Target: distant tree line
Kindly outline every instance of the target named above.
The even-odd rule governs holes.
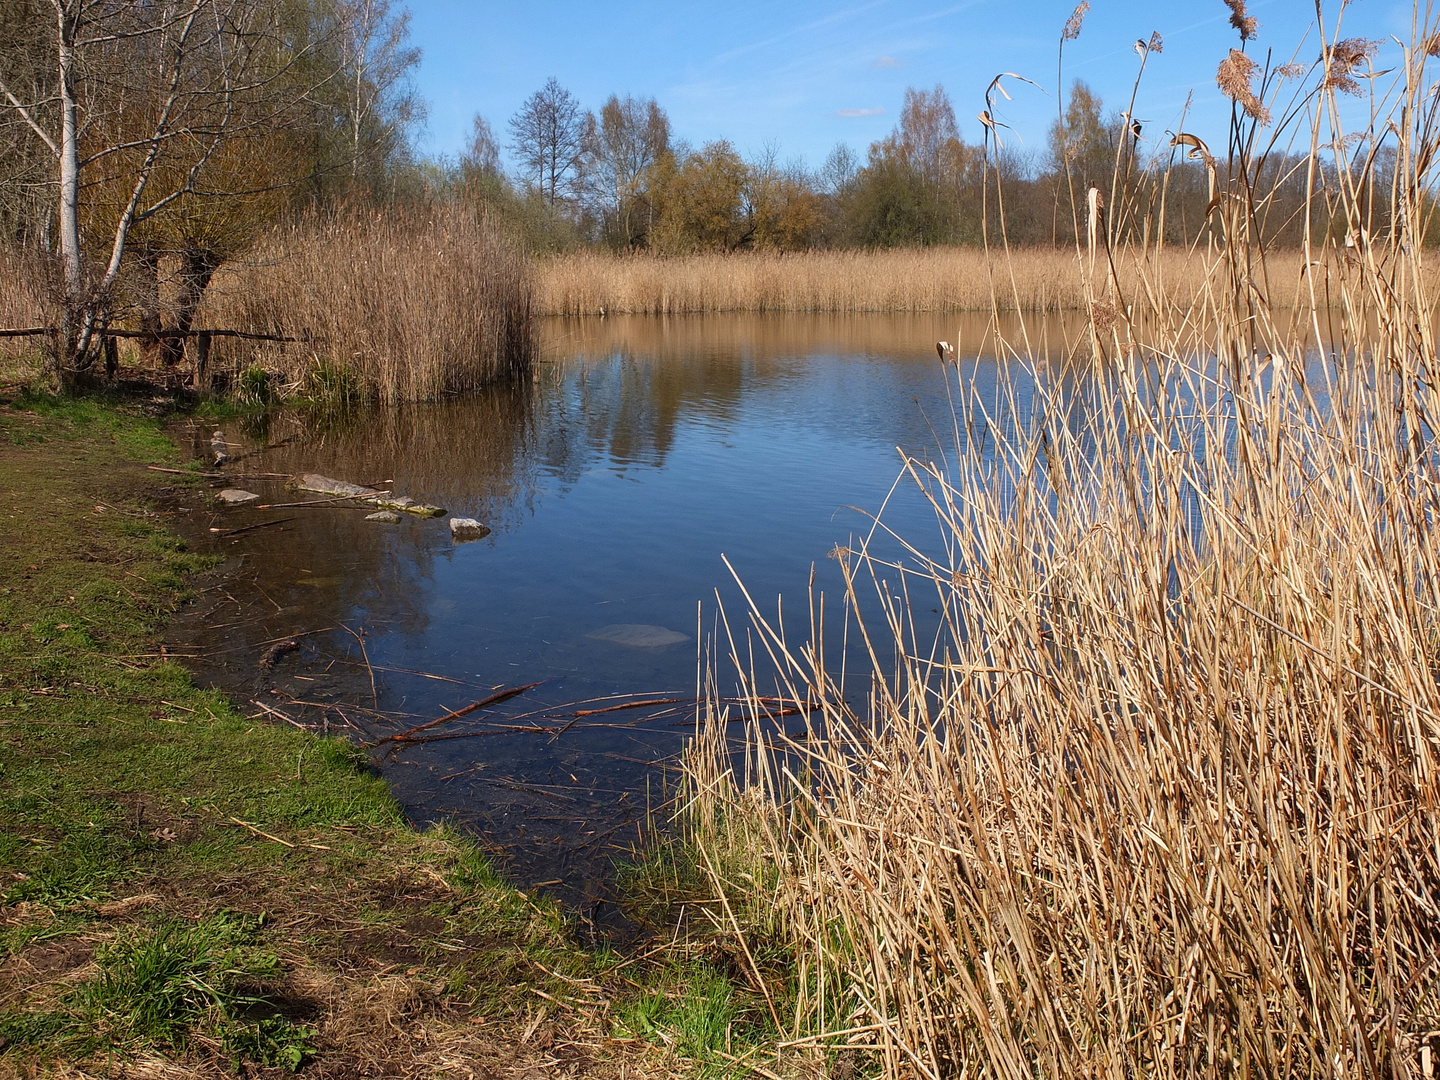
[[[39,254],[61,313],[55,360],[60,375],[84,370],[100,357],[107,325],[138,322],[144,350],[173,363],[213,274],[267,231],[308,211],[443,202],[469,208],[506,227],[531,250],[600,249],[668,254],[967,244],[1068,245],[1086,233],[1087,202],[1103,209],[1109,238],[1191,243],[1212,227],[1219,195],[1244,186],[1250,231],[1268,244],[1297,244],[1307,229],[1325,231],[1325,169],[1311,176],[1308,158],[1275,154],[1245,161],[1243,173],[1231,178],[1225,150],[1213,153],[1193,136],[1147,130],[1143,122],[1111,110],[1081,81],[1073,84],[1042,149],[1027,149],[982,116],[981,142],[964,140],[945,88],[907,89],[895,129],[861,155],[842,142],[818,168],[782,159],[774,146],[747,157],[726,139],[695,146],[675,137],[667,113],[655,99],[612,96],[593,112],[552,77],[498,131],[476,115],[469,147],[454,160],[417,159],[412,140],[423,111],[408,81],[420,55],[408,42],[408,14],[400,0],[147,0],[143,3],[84,0],[0,0],[0,242]],[[1394,164],[1383,149],[1359,147],[1379,191]],[[502,142],[515,169],[502,167]]]
[[[593,245],[612,250],[671,254],[718,251],[974,244],[1000,242],[1003,193],[1004,239],[1016,245],[1069,245],[1085,234],[1086,194],[1095,186],[1102,205],[1114,204],[1113,236],[1188,244],[1206,228],[1216,191],[1229,182],[1224,161],[1106,108],[1097,94],[1077,79],[1040,152],[963,139],[945,88],[907,90],[895,129],[861,156],[841,142],[817,169],[781,160],[773,147],[747,159],[726,139],[695,147],[673,137],[668,117],[656,100],[613,96],[596,112],[589,111],[552,77],[508,121],[505,147],[518,167],[512,176],[501,167],[501,135],[477,114],[470,146],[454,163],[432,163],[428,182],[435,191],[480,206],[511,222],[533,249],[551,250]],[[1305,159],[1271,155],[1255,171],[1251,184],[1263,191],[1260,232],[1269,243],[1298,244],[1305,229]]]

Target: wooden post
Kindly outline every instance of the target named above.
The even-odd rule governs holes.
[[[210,350],[212,338],[210,331],[198,331],[196,335],[196,351],[194,375],[194,388],[202,391],[208,388]]]

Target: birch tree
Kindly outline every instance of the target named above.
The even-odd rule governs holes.
[[[655,167],[669,152],[670,125],[667,116],[654,99],[611,96],[597,117],[587,116],[584,126],[582,166],[583,184],[599,212],[604,234],[612,245],[630,250],[644,244],[653,225],[654,209],[652,194]]]
[[[41,0],[28,5],[37,49],[50,63],[49,71],[10,70],[17,58],[8,53],[0,57],[0,97],[52,160],[56,203],[54,242],[61,277],[61,320],[53,345],[54,378],[65,389],[97,359],[99,338],[109,323],[116,284],[133,232],[190,199],[248,193],[210,184],[221,177],[215,166],[235,140],[260,137],[284,128],[316,91],[339,77],[337,67],[315,71],[309,63],[318,53],[310,22],[295,23],[293,7],[256,0],[155,0],[149,3],[111,3],[100,0]]]
[[[341,39],[341,61],[345,86],[345,116],[349,137],[349,158],[352,184],[359,184],[366,161],[381,167],[373,171],[382,173],[385,162],[403,142],[401,132],[422,114],[420,102],[411,91],[407,80],[420,59],[420,50],[408,44],[410,13],[390,0],[340,0],[335,11]]]

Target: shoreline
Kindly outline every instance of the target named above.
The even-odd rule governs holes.
[[[6,587],[0,591],[0,771],[6,779],[0,822],[0,1076],[19,1075],[47,1062],[100,1063],[109,1055],[168,1062],[208,1075],[233,1075],[231,1068],[305,1066],[307,1075],[410,1074],[445,1055],[497,1063],[518,1073],[559,1063],[586,1076],[672,1075],[676,1063],[597,1014],[547,1005],[582,995],[618,1004],[630,991],[610,973],[618,958],[581,948],[560,909],[501,882],[473,843],[449,831],[415,832],[362,753],[347,743],[242,716],[223,695],[197,689],[186,672],[153,645],[162,618],[180,602],[204,561],[185,550],[153,506],[171,480],[142,466],[176,461],[158,421],[127,405],[24,396],[0,407],[0,523]],[[156,948],[182,955],[168,983],[144,965]],[[155,1001],[168,1001],[165,1018],[151,1015]],[[193,994],[196,981],[215,988],[211,996]],[[182,476],[170,495],[193,492]]]

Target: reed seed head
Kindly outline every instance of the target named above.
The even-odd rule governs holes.
[[[1217,71],[1217,85],[1225,95],[1242,107],[1248,116],[1262,124],[1269,123],[1270,114],[1253,91],[1252,81],[1260,69],[1256,62],[1241,50],[1231,49],[1227,58],[1221,62]]]
[[[1154,53],[1159,53],[1163,52],[1163,38],[1159,32],[1155,30],[1152,34],[1147,46],[1149,52]]]
[[[1102,300],[1092,303],[1090,313],[1092,323],[1096,332],[1100,334],[1106,334],[1115,324],[1118,317],[1118,310],[1114,305]]]
[[[1075,40],[1080,34],[1084,19],[1090,8],[1089,0],[1083,0],[1075,7],[1063,28],[1062,35],[1062,40]]]
[[[1336,42],[1330,50],[1323,87],[1356,96],[1362,94],[1362,88],[1352,73],[1378,52],[1379,41],[1361,38],[1353,38]]]
[[[1245,0],[1223,0],[1231,12],[1230,21],[1231,26],[1239,32],[1242,43],[1256,38],[1259,24],[1257,19],[1249,15],[1246,7]]]

